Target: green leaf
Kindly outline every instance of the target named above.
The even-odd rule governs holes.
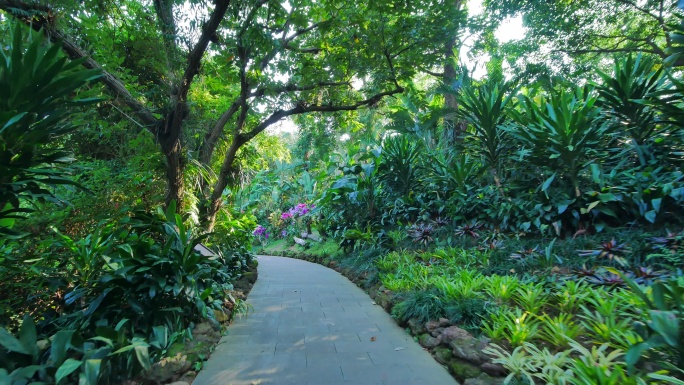
[[[648,325],[660,335],[669,346],[677,348],[679,345],[679,321],[677,318],[676,313],[665,311],[653,310],[648,312],[652,321]]]
[[[83,316],[88,316],[94,313],[97,309],[108,293],[115,289],[111,287],[106,289],[97,297],[91,303],[83,314],[85,315]]]
[[[70,346],[72,336],[74,332],[73,330],[63,330],[58,332],[52,337],[51,352],[50,356],[52,360],[55,365],[58,365],[62,363],[66,357],[67,352]]]
[[[38,352],[37,343],[37,333],[34,321],[29,315],[25,315],[19,332],[19,338],[22,344],[28,353],[32,355],[37,356]]]
[[[561,214],[566,211],[569,205],[570,204],[561,204],[557,206],[558,208],[558,214]]]
[[[95,336],[88,339],[94,341],[99,341],[104,343],[110,347],[113,347],[114,343],[115,342],[111,339],[106,337],[100,336]]]
[[[134,347],[136,355],[138,361],[145,370],[150,370],[151,366],[151,363],[148,350],[148,346],[146,345],[140,345]]]
[[[117,332],[128,323],[128,318],[125,318],[118,322],[114,328]]]
[[[651,210],[644,213],[644,218],[651,223],[655,223],[656,219],[656,212],[653,210]]]
[[[662,201],[662,198],[651,199],[651,203],[653,207],[655,212],[658,213],[660,210],[661,205]]]
[[[616,201],[617,199],[615,195],[611,193],[606,193],[604,194],[598,194],[598,197],[600,201],[604,203]]]
[[[633,367],[639,360],[645,351],[649,350],[650,348],[649,344],[645,342],[641,342],[634,345],[630,346],[624,357],[626,363],[629,367]]]
[[[29,379],[33,378],[36,372],[43,369],[45,367],[42,365],[31,365],[29,366],[21,367],[15,370],[10,374],[10,378],[17,379]],[[32,384],[36,384],[36,382],[29,382]],[[15,381],[11,384],[18,384]],[[24,382],[18,382],[19,384],[26,383]]]
[[[166,218],[168,222],[175,223],[175,219],[176,209],[177,204],[175,200],[172,200],[169,204],[166,211]]]
[[[585,209],[583,208],[580,210],[582,214],[587,214],[599,204],[601,203],[600,201],[596,201],[591,203],[590,203],[588,207]]]
[[[665,289],[663,283],[658,282],[652,286],[652,294],[653,302],[654,306],[657,310],[666,311],[670,310],[667,304]]]
[[[168,328],[164,326],[154,326],[153,329],[153,333],[154,341],[159,343],[160,348],[165,348],[168,343]]]
[[[598,222],[594,223],[594,225],[596,232],[600,232],[599,233],[603,231],[606,225],[604,222]]]
[[[1,135],[3,131],[10,126],[15,123],[22,119],[26,114],[27,116],[27,112],[23,112],[14,116],[8,120],[2,128],[0,128],[0,133]]]
[[[209,288],[205,289],[200,295],[200,297],[202,300],[206,300],[211,294],[213,290],[212,289],[210,286]]]
[[[63,379],[68,376],[81,366],[82,362],[79,360],[69,358],[60,366],[56,372],[55,377],[55,382],[58,384]]]
[[[22,343],[4,328],[0,328],[0,343],[3,347],[11,352],[14,352],[28,355],[32,354],[27,350],[26,350]]]
[[[592,180],[597,184],[600,184],[602,171],[600,165],[596,164],[597,163],[592,163],[591,165],[590,163],[590,168],[592,176]]]
[[[89,359],[85,361],[85,385],[97,385],[101,367],[102,361],[101,359]]]
[[[542,184],[541,191],[546,192],[549,187],[553,181],[556,175],[555,173],[550,177]]]
[[[649,373],[648,376],[650,378],[663,381],[670,384],[677,385],[684,385],[684,381],[681,380],[674,377],[662,374],[654,373]]]

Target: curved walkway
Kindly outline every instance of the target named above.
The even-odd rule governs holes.
[[[255,310],[229,326],[226,334],[196,379],[194,385],[292,384],[303,385],[369,384],[398,385],[457,385],[456,381],[381,308],[373,303],[366,293],[335,271],[314,263],[288,258],[259,256],[258,279],[247,299]]]

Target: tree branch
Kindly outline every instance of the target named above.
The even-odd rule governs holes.
[[[635,3],[629,0],[617,0],[617,3],[618,2],[631,7],[644,14],[656,20],[657,20],[660,25],[664,25],[665,23],[662,17],[660,17],[649,12],[647,8],[640,7]]]
[[[200,149],[200,162],[207,165],[210,164],[214,149],[225,126],[239,108],[240,104],[237,100],[231,104],[229,109],[223,113],[216,123],[215,123],[210,131],[205,134],[205,138]]]
[[[224,17],[231,0],[216,0],[215,4],[215,8],[208,21],[202,28],[202,34],[189,55],[184,73],[179,85],[174,107],[171,115],[172,119],[167,119],[166,125],[164,133],[170,137],[165,140],[176,141],[180,135],[183,120],[186,118],[188,110],[187,103],[187,95],[195,76],[199,73],[201,61],[210,41],[214,35]]]
[[[301,86],[290,84],[281,87],[270,89],[264,88],[266,87],[259,88],[255,91],[249,94],[249,97],[259,97],[263,96],[268,92],[272,92],[275,94],[279,94],[287,92],[291,92],[306,91],[324,87],[344,86],[348,86],[351,84],[348,82],[321,82],[314,84],[305,86]]]
[[[240,40],[253,20],[256,16],[256,12],[264,5],[270,0],[260,0],[260,1],[256,3],[252,9],[250,11],[245,19],[244,23],[237,35],[238,41],[240,41]]]
[[[179,88],[179,99],[185,101],[192,82],[194,78],[199,72],[201,60],[205,52],[212,37],[216,32],[225,14],[230,3],[230,0],[216,0],[216,7],[209,20],[203,27],[203,31],[197,43],[189,55],[184,75]]]
[[[129,92],[119,78],[105,70],[82,49],[61,31],[56,29],[52,24],[52,12],[49,7],[40,5],[27,4],[19,0],[0,0],[0,9],[37,31],[42,31],[54,44],[60,44],[67,55],[73,60],[87,58],[83,63],[84,68],[102,70],[102,76],[98,80],[104,84],[115,96],[115,100],[118,100],[132,110],[148,131],[154,132],[160,121]],[[32,15],[28,17],[16,10],[26,13],[39,13],[39,15]]]
[[[376,94],[370,98],[363,100],[351,105],[341,105],[337,106],[331,105],[298,105],[291,109],[287,110],[283,110],[279,109],[273,112],[271,115],[250,131],[241,135],[241,140],[245,143],[263,131],[271,125],[288,116],[297,115],[312,112],[324,112],[351,111],[359,109],[365,106],[372,106],[378,103],[383,97],[398,94],[405,90],[401,86],[394,89]]]
[[[317,48],[303,48],[295,47],[291,45],[286,45],[284,48],[287,50],[295,52],[308,54],[308,53],[312,54],[316,54],[324,50]]]
[[[174,73],[178,68],[178,51],[176,43],[176,35],[177,33],[175,21],[173,15],[173,2],[168,0],[153,0],[153,4],[158,21],[159,28],[161,32],[166,54],[167,67],[173,83],[177,80]]]
[[[596,49],[583,49],[571,50],[559,49],[551,51],[553,52],[560,52],[565,53],[569,55],[579,55],[591,53],[604,53],[627,52],[634,52],[634,48],[614,48],[608,49],[598,48]],[[653,50],[648,50],[642,49],[639,51],[658,55],[659,53]]]
[[[276,47],[270,52],[263,57],[259,65],[260,71],[263,71],[274,57],[280,52],[281,52],[283,48],[287,49],[291,42],[297,37],[307,33],[317,28],[326,23],[330,22],[330,20],[326,20],[314,24],[306,28],[295,31],[291,36],[288,37],[284,35],[287,33],[287,25],[284,29],[283,36],[281,39],[280,44]],[[286,23],[286,26],[289,22],[289,19]]]
[[[389,53],[387,48],[385,48],[384,53],[386,59],[388,63],[388,65],[392,75],[392,80],[396,86],[396,87],[401,88],[399,84],[398,83],[397,76],[392,60],[392,58]]]
[[[440,78],[444,78],[446,76],[444,72],[435,72],[422,68],[421,67],[420,71],[424,72],[432,76]]]

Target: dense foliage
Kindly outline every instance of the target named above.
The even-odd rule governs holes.
[[[258,250],[325,259],[393,299],[392,314],[400,324],[445,319],[493,342],[487,351],[507,372],[510,383],[597,384],[681,384],[684,379],[683,353],[684,81],[681,73],[684,32],[680,3],[662,1],[422,1],[396,2],[223,0],[81,1],[0,0],[0,281],[0,383],[115,384],[143,375],[177,343],[191,338],[194,323],[213,322],[243,305],[230,294],[233,282],[244,274]],[[526,38],[503,41],[498,29],[513,17],[522,17]],[[202,242],[216,255],[205,257],[195,247]],[[473,69],[477,60],[486,62],[484,75]]]
[[[84,99],[77,96],[100,72],[80,69],[83,60],[69,61],[60,51],[60,47],[48,44],[40,34],[28,33],[18,23],[12,31],[12,49],[1,51],[0,81],[5,95],[0,113],[0,157],[2,161],[0,236],[0,271],[3,281],[0,318],[0,381],[4,384],[48,383],[117,384],[147,369],[176,342],[191,338],[192,324],[206,318],[214,321],[216,315],[240,306],[230,297],[231,284],[251,263],[248,234],[240,220],[250,226],[248,218],[236,218],[218,246],[217,254],[211,258],[203,255],[194,248],[211,236],[186,225],[193,223],[176,212],[175,201],[165,210],[152,213],[133,197],[108,197],[110,203],[119,199],[142,209],[95,222],[97,217],[108,212],[87,204],[102,196],[99,177],[77,183],[77,170],[65,149],[68,140],[78,128],[74,116],[79,106],[100,102],[100,99]],[[84,218],[70,218],[77,227],[68,229],[68,234],[61,233],[53,226],[63,224],[73,207],[65,206],[62,200],[66,194],[79,199],[77,210],[91,210]],[[42,221],[50,223],[52,230],[40,226],[40,210],[49,207],[50,201],[57,207],[57,213]],[[64,185],[77,187],[80,191],[62,189]],[[89,185],[95,187],[91,192],[84,188]]]
[[[319,252],[328,246],[311,238],[300,253],[330,260],[372,287],[391,293],[396,302],[391,314],[401,323],[446,319],[492,340],[487,352],[510,373],[506,380],[521,383],[615,384],[680,383],[684,370],[680,358],[683,255],[681,245],[684,210],[684,176],[682,172],[684,132],[680,118],[684,107],[681,74],[669,61],[640,52],[611,57],[612,65],[585,74],[583,79],[528,82],[520,78],[507,80],[496,72],[482,79],[473,79],[464,68],[457,87],[435,86],[412,90],[384,110],[383,128],[345,144],[328,161],[305,163],[307,176],[317,167],[317,194],[306,196],[314,206],[315,233],[334,238],[343,252]],[[262,232],[273,235],[266,250],[295,256],[299,249],[283,246],[276,230],[293,220],[280,214],[306,191],[295,183],[299,175],[288,171],[288,185],[272,185],[268,201],[254,202]],[[456,116],[465,127],[457,136],[444,134],[452,129],[446,116]],[[454,95],[458,105],[456,110],[442,102],[446,95]],[[264,188],[264,180],[255,179],[250,189]]]

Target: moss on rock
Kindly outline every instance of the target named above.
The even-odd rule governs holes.
[[[470,378],[475,378],[479,376],[482,372],[479,367],[464,361],[457,359],[453,359],[448,362],[447,366],[456,379],[460,381],[463,381]]]

